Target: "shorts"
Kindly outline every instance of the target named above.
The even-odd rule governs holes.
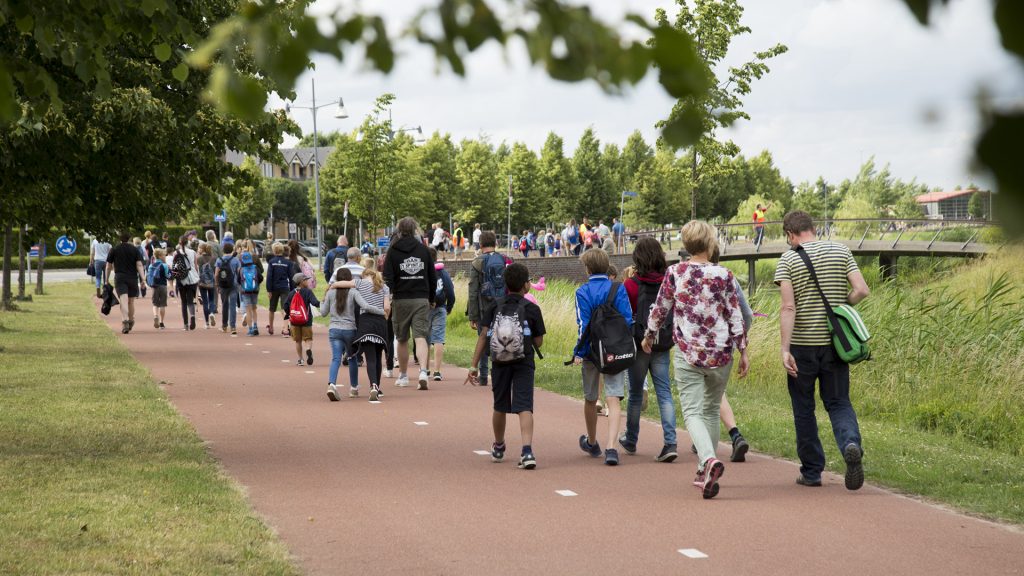
[[[582,377],[584,396],[587,401],[593,402],[599,400],[598,392],[600,379],[602,375],[604,379],[604,393],[605,397],[616,397],[621,399],[625,396],[624,392],[626,370],[617,374],[602,374],[596,365],[589,360],[584,359],[582,365]]]
[[[277,311],[279,302],[284,299],[288,295],[289,291],[270,291],[269,294],[269,309],[272,313]]]
[[[517,414],[523,412],[533,412],[533,402],[535,367],[530,360],[516,364],[493,366],[490,374],[494,399],[493,407],[495,412]]]
[[[259,293],[240,293],[240,306],[243,307],[249,306],[256,307],[258,304]]]
[[[166,307],[168,298],[168,290],[166,285],[161,285],[152,287],[152,305],[155,307]]]
[[[126,279],[122,279],[119,275],[115,277],[115,291],[117,296],[123,296],[127,295],[130,298],[139,298],[139,289],[138,280],[135,275],[132,275]]]
[[[313,326],[300,326],[290,325],[290,331],[291,339],[297,343],[302,342],[311,342],[313,339]]]
[[[410,337],[410,330],[413,338],[428,339],[430,329],[430,320],[429,316],[430,308],[428,300],[425,298],[415,299],[394,300],[392,304],[392,319],[395,335],[398,342],[407,342]]]
[[[443,306],[438,306],[430,311],[430,332],[428,344],[445,344],[446,334],[447,309]]]

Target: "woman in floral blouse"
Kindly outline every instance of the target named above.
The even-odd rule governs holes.
[[[744,378],[748,369],[747,340],[733,275],[728,269],[711,263],[709,259],[717,244],[715,228],[703,221],[691,221],[684,226],[682,232],[685,250],[691,254],[690,260],[668,267],[657,300],[649,317],[647,331],[642,346],[649,354],[655,337],[670,311],[674,312],[675,374],[685,425],[698,452],[699,465],[694,485],[701,489],[704,499],[712,498],[719,493],[718,480],[724,471],[724,464],[717,459],[715,449],[720,437],[720,404],[732,368],[734,348],[740,351],[739,376]]]

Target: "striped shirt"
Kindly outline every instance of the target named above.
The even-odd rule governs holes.
[[[778,262],[773,282],[778,285],[785,281],[792,283],[795,299],[796,313],[791,344],[812,346],[831,345],[831,339],[825,307],[803,260],[795,250],[786,252]],[[823,241],[813,241],[802,244],[812,262],[821,287],[832,306],[845,303],[848,293],[848,275],[859,270],[849,248],[842,244]]]
[[[374,286],[372,280],[361,278],[354,279],[356,291],[358,291],[365,302],[375,309],[384,309],[385,298],[390,295],[390,291],[387,285],[383,285],[379,292],[373,292]],[[374,310],[364,309],[362,311],[368,313],[378,313]]]

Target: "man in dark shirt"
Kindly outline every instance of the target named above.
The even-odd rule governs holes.
[[[143,259],[138,249],[130,241],[130,233],[120,233],[120,244],[112,249],[108,256],[106,271],[108,278],[112,270],[115,274],[115,291],[119,298],[119,304],[123,321],[122,333],[127,335],[134,326],[135,305],[134,301],[139,295],[138,278],[145,278],[145,271],[143,265]]]

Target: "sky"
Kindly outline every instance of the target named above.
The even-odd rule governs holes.
[[[900,0],[744,0],[744,21],[753,31],[733,41],[728,64],[741,64],[758,51],[783,42],[790,51],[770,62],[771,72],[755,84],[743,108],[752,117],[717,136],[735,141],[748,158],[768,149],[783,175],[796,183],[824,178],[835,183],[855,176],[863,162],[874,156],[879,166],[888,164],[894,176],[945,189],[974,182],[988,187],[990,179],[971,170],[971,154],[979,123],[976,98],[983,88],[1002,106],[1024,106],[1024,67],[1001,49],[991,15],[991,0],[952,0],[947,8],[939,9],[930,28],[920,26]],[[299,79],[296,103],[309,105],[314,77],[318,104],[343,97],[350,117],[336,120],[330,107],[322,109],[317,119],[320,132],[353,130],[371,110],[375,97],[387,91],[396,95],[392,118],[396,126],[421,126],[425,133],[450,133],[455,140],[485,136],[493,143],[521,141],[538,152],[550,130],[564,137],[567,155],[572,153],[583,130],[591,126],[602,141],[623,145],[629,134],[638,128],[651,144],[658,134],[653,124],[666,117],[674,102],[651,76],[619,97],[606,94],[592,83],[564,83],[549,79],[541,70],[528,67],[520,44],[504,51],[492,46],[469,57],[467,78],[459,78],[436,64],[430,51],[405,42],[396,69],[389,75],[368,71],[355,52],[342,64],[329,57],[314,58],[316,68]],[[588,3],[597,14],[614,23],[628,10],[651,18],[658,6],[675,15],[675,2],[663,0],[601,0]],[[396,31],[428,0],[366,0],[360,4],[365,11],[382,14]],[[292,116],[307,134],[312,132],[312,113],[293,109]],[[352,3],[344,0],[320,0],[313,9],[321,14]]]

